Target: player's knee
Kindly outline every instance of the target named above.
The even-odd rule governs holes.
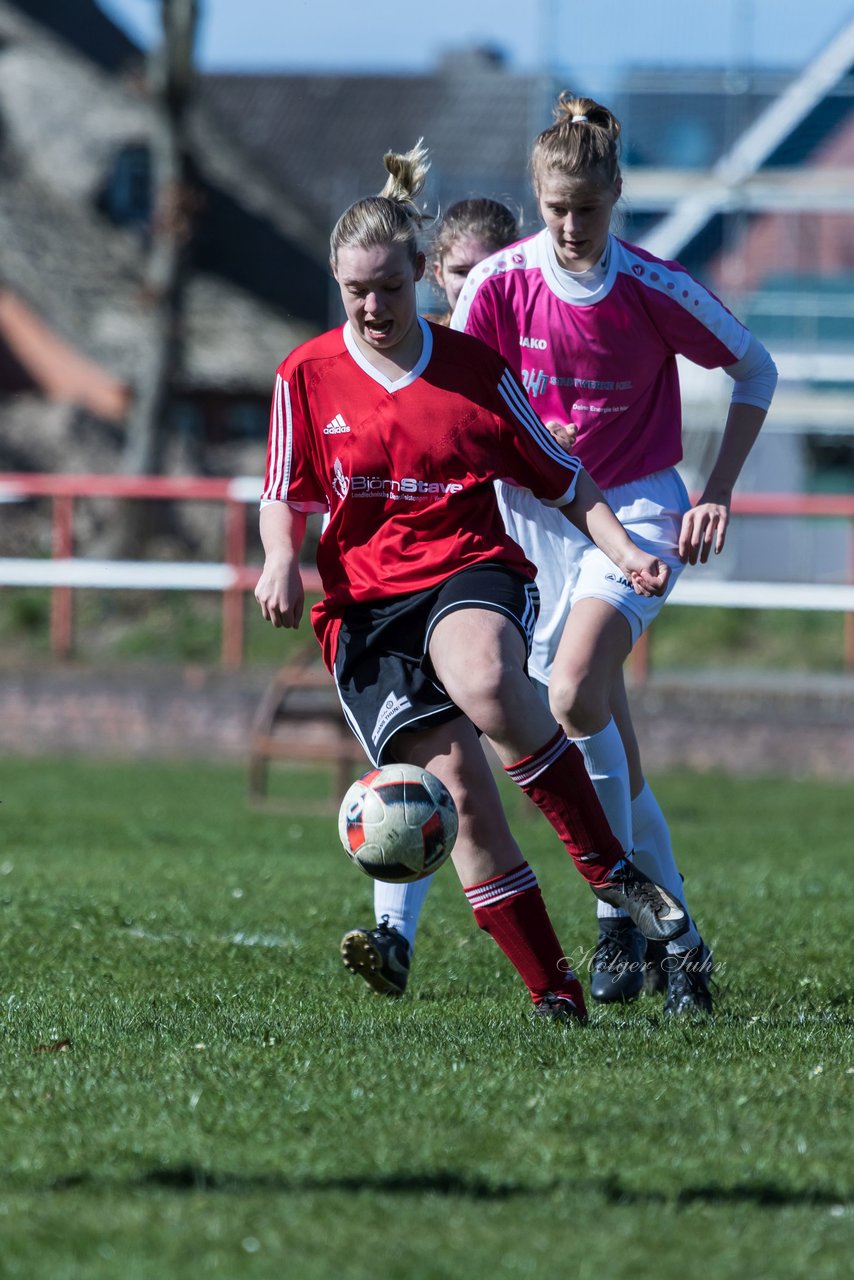
[[[553,674],[549,688],[549,704],[554,717],[577,737],[596,732],[608,721],[609,713],[605,690],[599,688],[592,677],[568,672]]]
[[[549,684],[549,705],[553,715],[559,720],[563,721],[570,715],[578,701],[581,680],[572,671],[553,671]]]
[[[447,681],[446,686],[457,704],[473,722],[484,732],[489,733],[506,718],[506,706],[510,702],[509,683],[516,673],[508,669],[499,662],[473,662],[469,659],[457,671],[453,682],[455,693]]]

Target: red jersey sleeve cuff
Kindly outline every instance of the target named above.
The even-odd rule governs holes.
[[[577,480],[578,472],[575,473],[569,486],[564,493],[560,497],[553,499],[542,497],[540,500],[547,506],[559,508],[569,505],[574,500],[577,484]]]

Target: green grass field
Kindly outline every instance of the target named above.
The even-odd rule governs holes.
[[[346,862],[331,817],[247,812],[244,774],[236,767],[0,761],[0,919],[3,925],[0,1276],[28,1278],[343,1277],[347,1280],[512,1277],[612,1280],[761,1277],[836,1280],[848,1272],[854,1237],[851,1159],[852,1024],[850,856],[854,793],[844,786],[671,775],[656,780],[696,908],[719,964],[719,1013],[707,1024],[663,1021],[660,1001],[648,997],[625,1009],[596,1009],[586,1030],[531,1022],[522,986],[493,944],[478,932],[450,867],[443,869],[426,908],[410,996],[385,1002],[340,969],[336,944],[345,927],[370,919],[370,883]],[[510,809],[569,953],[581,957],[594,936],[592,899],[543,824],[513,796]],[[298,776],[290,786],[305,806],[327,786],[323,776]]]

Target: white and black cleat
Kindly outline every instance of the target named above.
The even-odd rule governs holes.
[[[358,928],[348,931],[341,940],[340,952],[344,966],[350,972],[361,976],[370,988],[379,994],[400,998],[404,994],[408,980],[411,958],[411,949],[408,941],[395,927],[388,924],[388,916],[384,916],[379,925],[373,930]]]
[[[627,913],[645,938],[665,943],[674,940],[690,927],[690,918],[683,904],[665,889],[651,880],[625,857],[612,870],[608,881],[592,890],[598,898]]]

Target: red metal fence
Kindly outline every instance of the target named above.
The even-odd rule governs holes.
[[[254,590],[261,566],[247,563],[246,506],[257,506],[262,481],[253,477],[237,479],[0,473],[0,504],[42,497],[51,500],[52,559],[0,558],[0,586],[45,586],[51,591],[51,647],[56,656],[68,656],[73,646],[73,592],[80,588],[212,591],[222,594],[222,665],[236,668],[243,660],[245,594]],[[77,500],[96,498],[204,502],[222,505],[224,553],[220,562],[108,561],[74,557],[74,505]],[[841,584],[712,582],[686,576],[677,585],[672,600],[677,604],[764,608],[824,609],[845,612],[845,666],[854,670],[854,585]],[[854,580],[854,495],[747,494],[734,498],[733,513],[740,516],[841,518],[848,521],[849,566]],[[649,658],[646,636],[633,655],[634,679],[645,679]],[[307,591],[319,591],[319,578],[315,569],[306,568],[303,575]]]

